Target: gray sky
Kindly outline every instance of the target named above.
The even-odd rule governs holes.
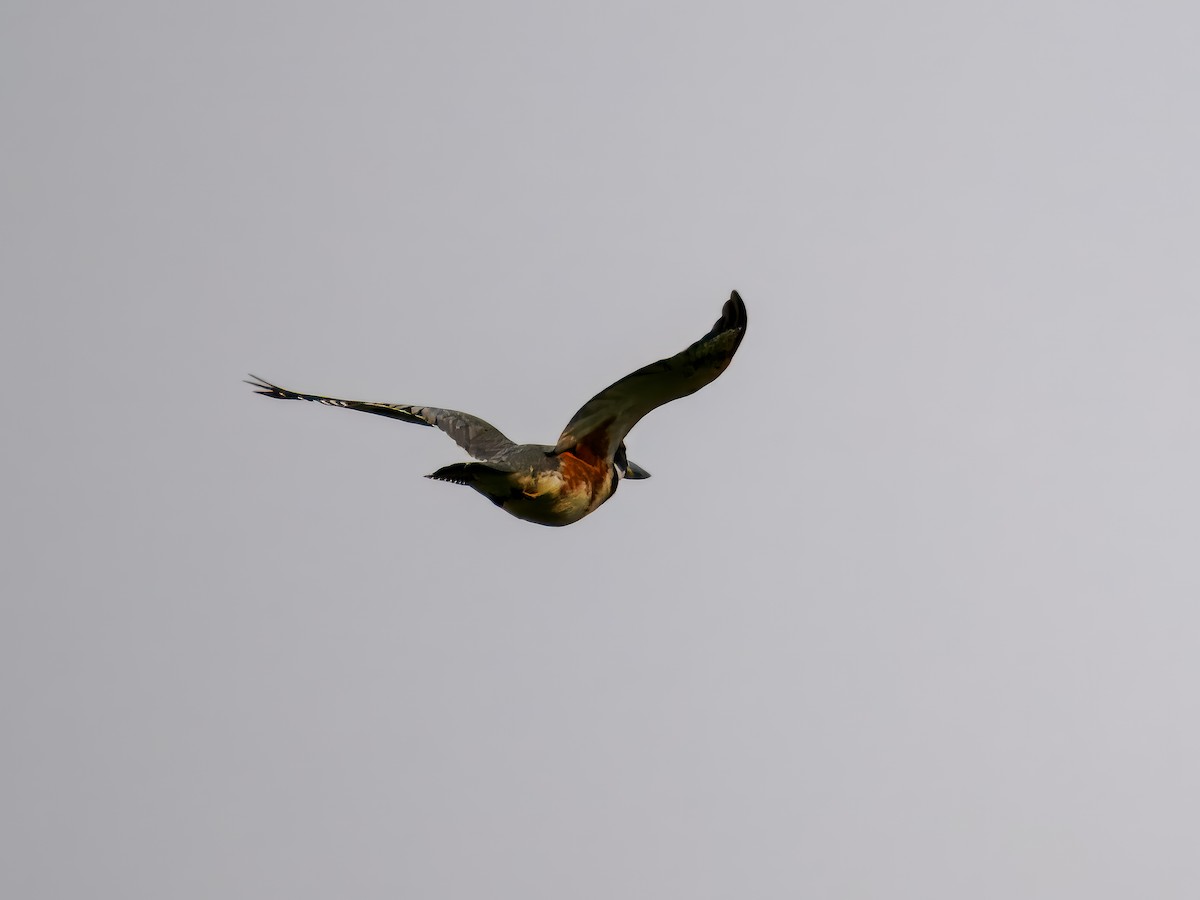
[[[0,13],[2,296],[7,490],[0,660],[0,895],[17,898],[801,898],[1194,898],[1200,888],[1200,564],[1200,417],[1198,16],[1187,3],[264,3],[6,3]],[[632,369],[681,349],[707,331],[732,287],[744,294],[752,323],[737,360],[714,385],[647,418],[629,437],[630,456],[653,473],[580,524],[554,531],[513,520],[468,490],[419,477],[464,456],[444,435],[374,417],[260,399],[238,381],[249,370],[304,392],[467,409],[521,440],[551,442],[584,399]]]

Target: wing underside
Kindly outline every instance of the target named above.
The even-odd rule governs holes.
[[[611,458],[632,427],[653,409],[697,391],[714,380],[728,367],[746,331],[748,313],[740,296],[735,290],[723,307],[721,316],[705,336],[676,355],[650,364],[622,378],[590,399],[571,419],[556,444],[555,453],[579,449],[602,458]]]
[[[279,399],[304,400],[383,416],[421,425],[435,427],[447,434],[464,450],[474,458],[486,462],[500,460],[517,446],[497,429],[482,419],[459,411],[432,407],[349,400],[290,391],[251,374],[252,381],[245,382],[256,388],[258,394]]]

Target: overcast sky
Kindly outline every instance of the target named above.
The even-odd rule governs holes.
[[[1200,412],[1200,61],[1195,4],[1180,2],[453,3],[8,2],[0,10],[0,227],[6,490],[0,633],[0,895],[15,898],[398,898],[492,900],[1188,898],[1200,897]],[[420,477],[464,456],[444,434],[376,417],[257,397],[238,380],[250,371],[302,392],[466,409],[520,440],[552,443],[581,402],[612,381],[701,337],[734,287],[745,297],[751,325],[736,360],[716,383],[647,417],[628,438],[630,458],[652,472],[578,525],[552,530],[512,519],[466,488]]]

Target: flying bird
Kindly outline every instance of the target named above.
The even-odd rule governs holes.
[[[622,378],[587,401],[571,419],[554,445],[516,444],[490,424],[470,414],[442,408],[348,400],[294,392],[252,375],[255,392],[276,399],[303,400],[365,412],[441,429],[476,461],[445,466],[425,477],[470,486],[505,511],[521,519],[543,525],[560,526],[575,523],[613,496],[621,479],[646,479],[649,473],[626,458],[625,436],[650,410],[693,393],[716,379],[729,365],[745,334],[748,314],[740,295],[734,290],[712,330],[680,353],[646,366]]]

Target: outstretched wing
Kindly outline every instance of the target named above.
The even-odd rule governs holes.
[[[748,314],[738,291],[733,291],[711,331],[682,352],[644,367],[621,379],[592,398],[571,419],[556,444],[556,454],[578,448],[598,457],[610,459],[633,426],[650,411],[673,400],[692,394],[717,378],[729,365],[746,331]]]
[[[479,418],[459,411],[430,407],[347,400],[290,391],[251,374],[252,381],[244,382],[255,387],[258,394],[278,399],[311,401],[331,406],[361,411],[422,425],[437,427],[448,435],[463,449],[474,458],[483,461],[493,461],[503,456],[516,445],[493,426]]]

